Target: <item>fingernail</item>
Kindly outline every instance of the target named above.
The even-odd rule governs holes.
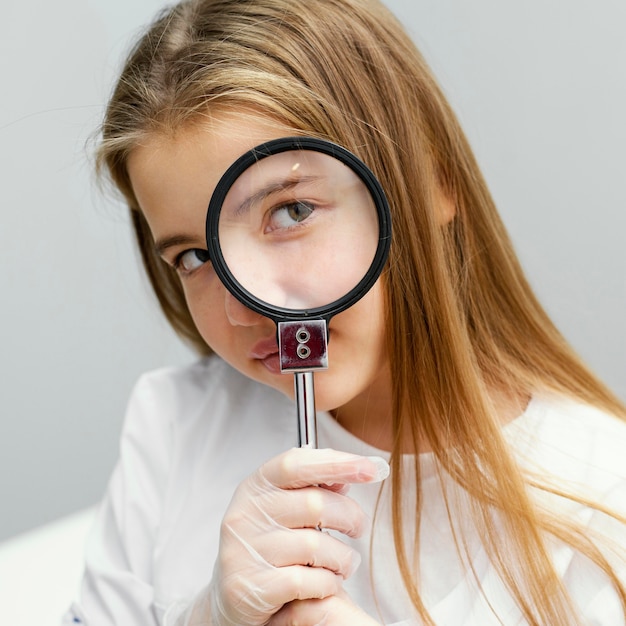
[[[390,468],[387,462],[383,458],[376,456],[367,457],[369,461],[375,465],[376,471],[374,476],[370,482],[379,482],[387,478],[390,472]]]

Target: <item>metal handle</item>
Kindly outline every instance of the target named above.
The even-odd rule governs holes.
[[[313,372],[296,372],[294,376],[294,383],[298,425],[298,445],[302,448],[317,448],[317,430],[315,406],[314,391]]]

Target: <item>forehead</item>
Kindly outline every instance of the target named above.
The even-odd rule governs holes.
[[[245,113],[231,112],[204,118],[173,133],[154,133],[146,136],[142,142],[131,151],[127,163],[129,178],[140,209],[144,213],[155,239],[176,227],[196,228],[200,220],[204,221],[205,214],[211,195],[223,173],[241,155],[257,145],[269,140],[295,134],[293,130],[267,117]]]
[[[127,161],[129,176],[134,187],[135,182],[158,182],[156,175],[159,170],[175,171],[180,168],[191,174],[201,173],[203,177],[216,183],[228,167],[240,156],[252,148],[268,140],[295,134],[294,130],[267,117],[246,113],[231,112],[204,117],[175,131],[147,134],[139,144],[131,151]]]

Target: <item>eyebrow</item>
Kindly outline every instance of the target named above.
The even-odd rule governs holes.
[[[199,238],[184,234],[175,234],[161,238],[155,242],[155,250],[159,256],[163,256],[166,250],[172,247],[193,244],[198,245],[198,239]]]
[[[247,212],[254,203],[286,190],[292,189],[300,184],[304,184],[320,180],[323,176],[301,176],[295,179],[290,179],[269,183],[242,202],[235,211],[237,215]],[[192,245],[198,246],[199,241],[196,237],[185,234],[173,234],[158,239],[155,243],[155,249],[157,254],[162,257],[169,248],[177,246]]]
[[[241,215],[249,211],[250,207],[256,203],[265,199],[275,194],[292,189],[298,185],[310,183],[321,179],[321,176],[300,176],[297,178],[292,178],[275,182],[270,182],[247,198],[236,208],[235,215]]]

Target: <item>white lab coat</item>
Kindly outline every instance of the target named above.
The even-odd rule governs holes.
[[[210,581],[218,544],[220,522],[236,486],[262,463],[295,444],[296,426],[292,402],[273,390],[245,378],[214,356],[186,368],[161,370],[141,377],[130,400],[121,441],[120,459],[113,474],[87,547],[87,565],[81,595],[66,617],[66,624],[84,623],[93,626],[151,626],[174,623],[178,611]],[[504,428],[522,463],[573,482],[626,513],[626,425],[597,410],[556,397],[534,398],[523,415]],[[470,527],[463,492],[455,488],[457,530],[465,524],[469,550],[485,596],[478,592],[475,581],[458,558],[432,455],[421,456],[424,502],[421,538],[422,597],[441,626],[488,626],[500,624],[489,607],[490,602],[507,626],[526,624],[481,547],[478,533]],[[370,586],[369,536],[350,541],[361,553],[364,563],[344,586],[358,605],[385,624],[419,624],[403,589],[394,553],[387,500],[384,496],[375,527],[373,562],[375,595]],[[588,563],[565,546],[553,546],[555,564],[591,626],[619,626],[625,624],[619,602],[608,582]],[[387,456],[344,431],[328,414],[318,414],[319,445],[363,454]],[[578,505],[560,503],[563,512],[611,534],[622,546],[626,546],[626,529]],[[379,485],[353,485],[350,493],[371,516]]]

